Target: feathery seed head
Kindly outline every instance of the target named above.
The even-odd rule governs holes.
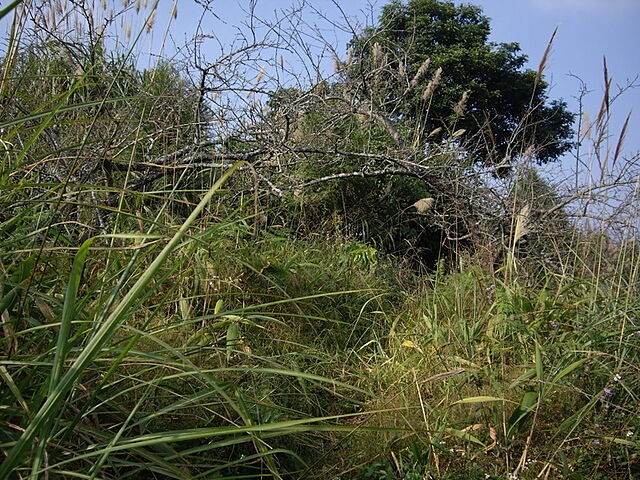
[[[458,116],[463,116],[466,109],[468,97],[468,91],[465,91],[462,96],[460,100],[458,102],[454,107],[454,113]]]
[[[513,245],[523,238],[522,237],[528,233],[528,224],[530,207],[527,203],[520,211],[517,215],[513,236]]]
[[[439,134],[442,130],[442,127],[437,127],[429,133],[428,138],[430,138],[434,136]]]
[[[591,139],[591,128],[592,128],[590,116],[588,111],[586,109],[582,111],[581,117],[582,115],[581,122],[582,123],[580,132],[586,139]]]
[[[424,213],[431,209],[435,202],[434,198],[428,197],[430,198],[423,198],[417,201],[413,204],[412,203],[412,207],[416,208],[417,212],[420,213]]]
[[[149,15],[145,24],[145,28],[147,33],[150,33],[153,28],[155,22],[155,18],[157,13],[157,9],[153,9]]]
[[[333,60],[333,68],[335,73],[339,72],[340,70],[340,61],[337,55],[334,55]]]
[[[419,81],[424,75],[428,69],[430,65],[430,58],[427,58],[421,65],[413,78],[410,83],[411,88],[415,88],[417,85]]]
[[[422,100],[428,100],[432,96],[440,82],[442,73],[442,67],[439,67],[423,92],[421,96]]]
[[[350,47],[347,49],[347,53],[346,62],[345,60],[346,65],[351,65],[351,64],[353,60],[353,51],[352,47]]]
[[[380,62],[382,58],[382,49],[381,45],[377,42],[376,41],[373,47],[373,60],[375,65],[379,65]]]
[[[406,68],[403,62],[401,61],[399,62],[398,71],[398,76],[399,80],[403,80],[406,74]]]
[[[263,65],[260,70],[256,78],[255,84],[259,84],[262,80],[266,72],[267,66],[265,65]]]

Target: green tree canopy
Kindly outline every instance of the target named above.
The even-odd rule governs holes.
[[[571,148],[573,114],[569,112],[565,101],[548,99],[548,86],[536,71],[523,69],[527,60],[517,43],[495,43],[489,41],[490,20],[478,6],[435,0],[393,0],[383,8],[377,27],[367,29],[352,40],[351,47],[354,59],[351,75],[362,75],[363,68],[379,67],[382,56],[386,64],[386,81],[382,83],[384,97],[377,103],[395,121],[406,129],[416,129],[422,143],[439,126],[444,133],[465,129],[467,138],[477,139],[474,161],[491,164],[515,156],[529,149],[540,164],[555,160]],[[439,83],[434,94],[435,83]]]

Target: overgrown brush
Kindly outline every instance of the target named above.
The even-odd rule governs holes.
[[[139,74],[128,58],[107,61],[100,33],[90,44],[95,62],[76,64],[48,43],[36,44],[23,59],[10,47],[3,63],[2,101],[13,117],[2,120],[0,185],[5,199],[0,217],[0,379],[0,478],[232,478],[437,479],[630,478],[640,467],[638,436],[640,432],[640,304],[638,300],[637,189],[631,180],[637,157],[615,172],[615,162],[601,161],[603,184],[562,194],[531,167],[526,149],[505,178],[467,163],[452,167],[465,150],[454,135],[428,161],[444,160],[438,168],[393,157],[402,149],[385,145],[390,132],[376,115],[350,111],[346,124],[329,124],[320,132],[305,124],[307,136],[287,145],[281,130],[253,132],[276,121],[245,92],[259,96],[264,70],[249,80],[236,75],[235,53],[249,66],[248,45],[201,72],[201,86],[193,90],[170,64]],[[355,179],[353,196],[378,202],[400,192],[389,219],[379,204],[376,228],[411,228],[406,239],[422,230],[439,260],[416,270],[416,255],[394,256],[378,250],[370,237],[329,209],[320,195],[305,205],[297,188],[346,178]],[[303,106],[310,96],[329,118],[341,117],[343,104],[318,85],[298,98]],[[228,103],[204,102],[211,76],[230,68]],[[322,176],[326,165],[304,158],[357,169],[363,159],[383,167]],[[628,194],[612,216],[607,201],[612,183]],[[394,162],[403,181],[375,183]],[[426,177],[452,202],[428,196]],[[330,142],[343,126],[356,136],[334,145]],[[62,19],[34,17],[54,34]],[[414,204],[403,206],[416,181],[422,187]],[[140,28],[152,28],[156,2]],[[595,143],[602,146],[603,121],[597,121]],[[483,228],[472,230],[474,203]],[[354,215],[366,231],[366,208]],[[381,63],[385,53],[379,43],[372,54]],[[316,172],[312,181],[295,177],[303,172]],[[345,153],[350,140],[363,150]],[[19,22],[9,43],[18,42]],[[42,104],[40,88],[51,92]],[[314,122],[323,116],[308,110]],[[227,128],[234,134],[217,138]]]

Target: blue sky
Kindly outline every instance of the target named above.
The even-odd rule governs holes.
[[[638,87],[621,96],[613,109],[613,137],[617,135],[629,111],[633,111],[627,135],[627,152],[634,153],[640,149],[640,30],[640,0],[478,0],[472,3],[480,5],[492,20],[493,39],[497,41],[515,41],[520,43],[523,51],[529,55],[531,68],[536,69],[556,25],[558,30],[546,71],[546,79],[552,86],[551,93],[552,97],[563,97],[574,110],[578,108],[574,97],[580,92],[580,82],[572,76],[580,77],[593,92],[586,99],[586,107],[594,118],[599,108],[604,88],[603,69],[603,58],[606,57],[609,74],[612,79],[612,92],[618,92],[618,86],[623,86],[635,80]]]

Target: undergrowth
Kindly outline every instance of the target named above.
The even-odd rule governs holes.
[[[296,230],[262,220],[274,212],[261,208],[259,191],[240,191],[237,176],[254,177],[246,162],[211,166],[199,174],[169,172],[140,189],[128,176],[144,167],[148,155],[170,156],[185,146],[170,139],[182,126],[153,132],[156,123],[134,125],[102,109],[106,103],[125,106],[128,113],[157,109],[193,120],[199,112],[179,112],[170,99],[153,105],[136,103],[129,94],[133,84],[111,82],[104,97],[91,97],[97,81],[89,64],[47,102],[0,123],[0,188],[6,204],[0,215],[0,384],[0,478],[155,478],[404,479],[629,479],[640,470],[640,307],[638,246],[635,238],[613,239],[605,229],[596,233],[577,223],[573,234],[544,237],[544,247],[563,254],[551,260],[520,254],[528,208],[515,208],[521,199],[513,199],[513,227],[504,240],[504,255],[490,265],[478,259],[478,252],[462,250],[430,271],[415,268],[415,260],[381,253],[366,239],[337,228]],[[116,173],[98,185],[79,175],[97,145],[105,157],[118,152]],[[11,58],[5,58],[2,92],[22,80],[10,76]],[[53,148],[61,127],[77,144]],[[50,72],[29,79],[59,84],[61,72]],[[91,140],[96,127],[104,139]],[[107,140],[118,146],[108,151]]]

